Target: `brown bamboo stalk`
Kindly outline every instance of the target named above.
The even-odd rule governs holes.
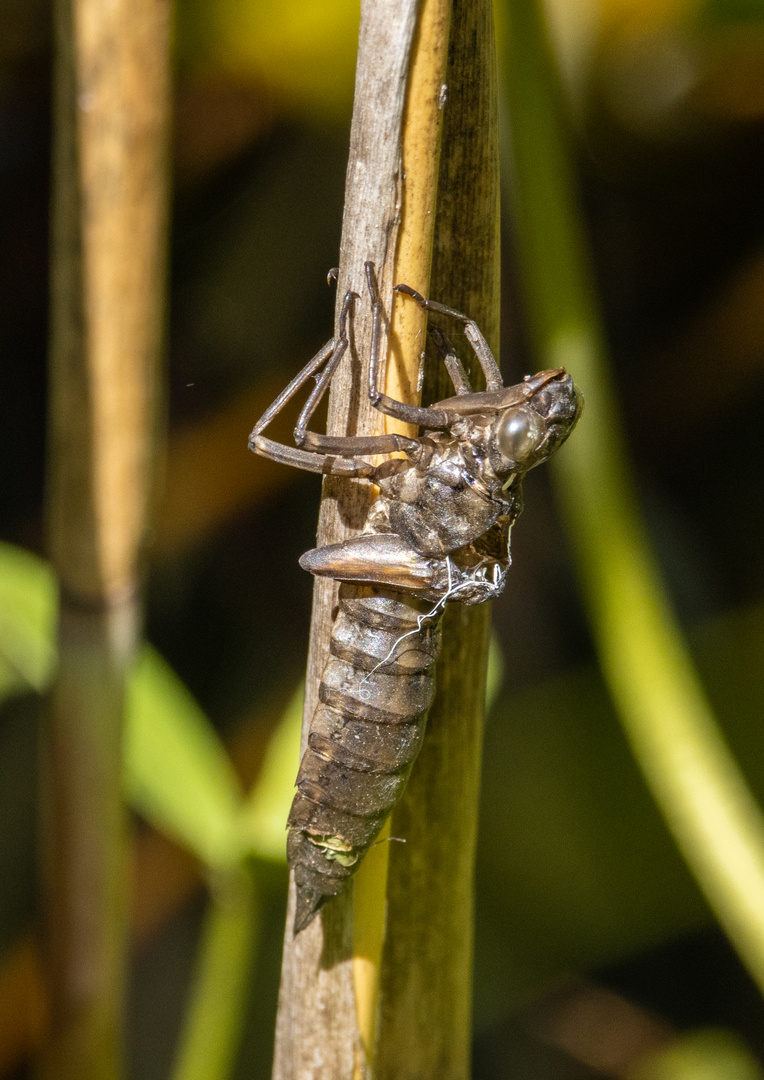
[[[406,283],[424,295],[429,293],[437,199],[439,155],[443,113],[443,94],[450,32],[451,0],[421,0],[411,58],[402,132],[402,186],[401,219],[394,268],[394,281]],[[354,980],[360,1039],[366,1068],[373,1072],[378,1010],[379,975],[385,933],[389,822],[355,876],[354,931]],[[394,399],[416,404],[420,402],[420,377],[426,337],[426,317],[421,308],[396,295],[392,306],[389,351],[385,376],[385,392]],[[387,416],[379,416],[379,429],[416,437],[417,429]]]
[[[404,1051],[386,1052],[387,1035],[383,1032],[378,1075],[398,1075],[412,1036],[421,1043],[411,1062],[411,1076],[467,1076],[470,1026],[471,882],[479,775],[488,612],[459,612],[449,620],[441,697],[449,702],[435,719],[436,741],[415,794],[407,801],[414,816],[433,805],[442,808],[432,821],[442,825],[461,846],[451,864],[457,881],[446,884],[442,871],[444,845],[451,856],[451,838],[429,843],[421,827],[409,831],[414,860],[424,873],[424,879],[412,879],[411,863],[402,862],[403,878],[390,883],[392,937],[402,921],[410,923],[408,941],[423,933],[425,945],[414,949],[414,963],[403,964],[404,978],[390,970],[390,948],[383,980],[383,1011],[387,1025],[400,1028],[407,1038]],[[498,310],[498,160],[496,130],[496,86],[490,5],[471,2],[460,13],[460,45],[451,58],[454,145],[440,174],[451,198],[436,245],[441,269],[437,295],[478,315],[496,346]],[[362,261],[371,257],[383,269],[381,288],[390,312],[390,260],[399,223],[400,188],[394,182],[400,147],[401,81],[406,70],[391,50],[391,12],[379,3],[364,5],[350,158],[338,302],[350,286],[363,295]],[[322,916],[295,939],[291,934],[293,895],[287,920],[274,1078],[370,1076],[354,1007],[350,965],[352,941],[350,894],[324,908]],[[336,433],[372,433],[379,423],[366,404],[360,354],[368,340],[367,309],[359,305],[345,383],[335,382],[328,429]],[[364,487],[326,481],[318,542],[339,541],[362,528],[369,501]],[[330,583],[318,583],[314,611],[304,732],[306,738],[329,638],[336,594]],[[397,280],[406,279],[407,268],[426,292],[428,251],[424,260],[413,259],[410,269],[396,261]],[[431,886],[441,911],[432,934],[426,929],[431,913],[415,901]],[[411,990],[434,973],[434,981],[421,1002],[413,1002]],[[420,322],[391,362],[394,369],[421,332]],[[431,220],[419,236],[414,248],[429,248]],[[427,1004],[443,994],[444,999],[426,1023]],[[415,380],[404,373],[399,383],[410,393]],[[388,201],[380,197],[379,182],[387,177],[388,188]],[[385,168],[371,168],[373,151],[379,153]],[[447,247],[453,244],[457,265],[452,270]],[[442,813],[444,796],[453,804],[454,813]],[[392,136],[392,144],[375,146],[373,134],[385,142]],[[418,213],[431,216],[433,207],[423,204]],[[386,66],[395,60],[396,79]],[[399,1009],[412,1010],[410,1018],[399,1015]],[[464,679],[465,666],[469,666],[473,677]],[[378,187],[369,199],[372,178]],[[421,783],[433,791],[422,796]]]
[[[437,666],[435,701],[429,717],[425,742],[391,826],[392,834],[407,841],[391,845],[388,879],[387,929],[381,975],[379,1031],[375,1075],[380,1080],[467,1080],[470,1070],[474,852],[476,837],[490,604],[468,609],[456,603],[447,607],[441,656]],[[499,223],[498,94],[491,0],[454,0],[433,256],[431,296],[475,318],[498,357],[500,267]],[[428,401],[452,394],[440,364],[427,368],[437,376],[425,393]]]
[[[121,1075],[126,900],[126,871],[120,776],[124,680],[137,644],[139,556],[145,532],[154,425],[154,385],[161,324],[166,191],[164,152],[167,119],[169,0],[58,0],[56,8],[54,187],[52,215],[52,333],[47,506],[50,553],[60,582],[59,669],[51,695],[43,743],[43,887],[46,922],[46,955],[53,1030],[41,1062],[41,1075],[59,1080],[111,1080]]]
[[[362,0],[350,151],[347,172],[336,313],[337,321],[343,297],[349,289],[366,298],[364,262],[371,259],[376,265],[381,295],[387,311],[391,309],[394,261],[400,217],[401,187],[401,129],[409,61],[417,13],[417,0]],[[363,1055],[356,1019],[352,956],[352,888],[329,904],[313,922],[295,938],[292,932],[295,899],[292,881],[289,896],[273,1072],[274,1080],[349,1080]],[[333,379],[326,430],[334,434],[374,434],[378,429],[378,415],[368,404],[361,358],[368,360],[371,318],[368,302],[356,303],[349,352]],[[324,485],[317,540],[319,544],[337,543],[361,531],[370,505],[368,484],[327,478]],[[316,703],[320,677],[326,662],[337,591],[336,584],[324,578],[315,582],[303,727],[303,750]],[[385,329],[381,346],[385,354],[388,336]]]
[[[402,874],[390,883],[392,937],[408,922],[408,940],[424,939],[396,974],[397,961],[389,947],[382,981],[383,1021],[405,1035],[407,1042],[391,1052],[383,1029],[375,1075],[467,1076],[470,1027],[471,889],[481,742],[488,610],[470,613],[460,610],[449,618],[435,740],[403,821],[413,857],[400,863]],[[481,1],[460,5],[459,44],[451,55],[452,133],[453,143],[440,174],[450,196],[436,243],[440,278],[430,291],[481,318],[495,347],[498,325],[498,153],[496,131],[496,83],[490,6]],[[349,962],[352,945],[350,896],[327,905],[319,919],[295,939],[287,929],[273,1077],[340,1077],[371,1075],[361,1035],[357,1027]],[[398,225],[399,189],[394,208],[376,193],[373,202],[368,195],[370,151],[379,148],[388,169],[400,152],[400,112],[391,124],[390,105],[399,110],[403,99],[391,102],[390,85],[398,86],[383,63],[393,59],[389,29],[393,13],[380,3],[363,9],[338,301],[349,287],[363,293],[362,262],[369,257],[383,267],[381,293],[391,311],[389,261]],[[359,352],[368,340],[368,309],[358,305],[348,382],[335,384],[328,429],[336,433],[371,433],[379,428],[366,403]],[[327,481],[318,543],[341,540],[362,528],[369,502],[364,487]],[[317,584],[304,730],[305,737],[315,705],[317,684],[324,665],[336,593],[329,583]],[[409,223],[418,234],[418,257],[395,261],[396,280],[417,277],[415,284],[426,292],[427,264],[434,207],[424,202],[419,210],[430,222]],[[421,321],[393,353],[392,370],[400,360],[416,362],[421,343]],[[449,831],[434,843],[421,823],[409,829],[413,819],[440,804],[432,825]],[[427,930],[433,914],[421,901],[428,893],[436,899],[435,934]],[[411,394],[415,381],[405,371],[399,379],[402,395]],[[372,133],[397,140],[386,147],[373,148]],[[424,979],[433,976],[433,985],[416,1001]],[[413,1038],[419,1045],[401,1072]],[[374,85],[387,88],[383,98],[368,91]],[[452,802],[452,813],[442,812],[443,798]],[[387,243],[374,248],[381,228]],[[437,134],[429,165],[437,161]],[[428,1006],[442,996],[428,1021]],[[294,900],[292,896],[287,924],[290,928]],[[452,859],[452,840],[461,846]],[[457,265],[449,265],[451,244]],[[442,870],[450,861],[449,882]],[[376,171],[377,185],[386,173]],[[359,165],[359,149],[367,156]]]

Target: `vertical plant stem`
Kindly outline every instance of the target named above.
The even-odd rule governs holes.
[[[718,728],[669,603],[639,514],[606,358],[571,165],[567,155],[553,70],[537,0],[511,0],[507,6],[509,26],[506,66],[511,122],[516,222],[535,344],[543,367],[567,366],[586,394],[586,408],[580,428],[553,464],[562,502],[575,545],[586,600],[603,670],[637,760],[687,861],[744,963],[764,993],[764,820]]]
[[[52,334],[47,507],[50,551],[61,587],[58,673],[51,693],[43,750],[43,875],[52,1036],[41,1063],[41,1074],[61,1080],[110,1080],[122,1074],[121,1056],[125,937],[124,833],[121,800],[121,737],[125,676],[134,655],[137,630],[138,554],[144,534],[153,438],[153,391],[160,333],[166,191],[164,157],[168,94],[168,0],[56,0],[55,134],[52,245]]]
[[[447,615],[445,665],[439,668],[440,687],[432,720],[435,730],[414,769],[400,828],[397,814],[392,830],[409,841],[388,851],[374,850],[359,874],[355,935],[351,937],[349,898],[335,899],[297,939],[291,939],[292,898],[290,904],[277,1035],[275,1077],[425,1076],[466,1077],[471,1024],[472,882],[489,611],[458,612]],[[392,307],[392,284],[401,281],[469,311],[482,321],[494,346],[498,335],[498,154],[495,63],[490,3],[479,0],[460,3],[460,40],[446,64],[449,3],[429,0],[421,6],[416,42],[407,41],[404,67],[396,66],[396,123],[391,122],[392,11],[385,4],[363,5],[342,248],[338,303],[349,287],[364,295],[363,262],[371,258],[381,270],[381,291],[393,323],[387,392],[415,401],[417,377],[424,344],[424,320],[412,305]],[[358,361],[369,340],[368,307],[357,304],[347,383],[334,382],[327,430],[340,434],[377,432],[381,426],[365,399],[365,366]],[[368,508],[368,492],[362,486],[326,481],[318,543],[336,542],[361,530]],[[304,737],[315,707],[317,685],[325,660],[336,592],[328,582],[316,582]],[[373,136],[395,139],[380,151],[383,165],[372,172],[368,108],[373,103]],[[438,140],[442,115],[456,142],[438,173]],[[370,176],[387,180],[395,172],[387,203],[377,191],[372,205],[364,189]],[[440,279],[428,287],[434,220],[444,236],[434,239]],[[451,200],[442,218],[434,213],[438,184],[445,183]],[[381,997],[379,1062],[373,1056],[377,989]],[[388,883],[388,934],[384,937],[386,857],[393,868]],[[410,80],[403,135],[401,125],[406,71]],[[443,110],[444,83],[450,83],[452,97]],[[400,931],[406,945],[389,949]],[[444,850],[452,864],[444,873]],[[377,984],[383,938],[382,976]],[[442,809],[451,799],[454,813]],[[399,863],[399,851],[412,852]]]
[[[394,261],[400,217],[401,179],[401,129],[410,56],[418,6],[415,0],[362,0],[351,144],[347,172],[336,318],[347,290],[357,291],[362,300],[355,305],[350,349],[333,379],[326,430],[333,434],[372,434],[377,432],[378,416],[367,400],[365,377],[371,322],[363,263],[370,259],[376,265],[381,295],[387,311],[391,309]],[[363,1068],[364,1053],[357,1026],[353,974],[352,889],[331,902],[312,923],[295,938],[292,931],[295,897],[292,881],[288,907],[274,1059],[274,1080],[350,1080],[356,1067]],[[368,484],[325,479],[317,540],[320,545],[338,542],[361,531],[370,505]],[[315,580],[303,731],[303,750],[316,703],[321,674],[326,663],[337,592],[336,584],[327,579]],[[388,334],[384,332],[381,347],[386,355]]]
[[[437,193],[438,171],[442,117],[441,93],[446,77],[451,8],[451,0],[422,0],[412,51],[402,135],[402,169],[403,175],[401,219],[394,269],[394,281],[407,283],[426,296],[429,292]],[[354,976],[359,1031],[366,1064],[373,1068],[380,967],[385,930],[387,876],[390,826],[389,821],[355,877]],[[426,327],[425,313],[416,305],[397,295],[393,304],[385,392],[395,399],[419,404],[420,370],[423,362]],[[416,437],[417,429],[389,417],[379,416],[380,429]]]
[[[461,1080],[469,1076],[473,921],[473,874],[482,743],[490,604],[468,609],[458,603],[447,607],[441,656],[437,664],[436,695],[424,744],[403,798],[393,814],[392,834],[407,841],[390,845],[387,926],[381,983],[380,1026],[375,1073],[379,1078]],[[476,318],[498,356],[500,267],[497,81],[492,9],[489,0],[454,0],[447,75],[430,295]],[[442,364],[433,365],[426,397],[436,399],[453,392],[442,378]]]

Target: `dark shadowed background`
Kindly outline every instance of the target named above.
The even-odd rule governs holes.
[[[221,732],[244,783],[255,778],[267,741],[298,684],[305,664],[311,583],[296,561],[314,542],[320,481],[249,455],[247,432],[278,391],[331,334],[333,295],[324,282],[338,256],[358,14],[353,0],[178,0],[165,395],[166,447],[157,477],[155,528],[147,550],[146,631]],[[580,5],[551,0],[548,9],[563,78],[585,212],[621,401],[651,537],[711,699],[753,788],[764,797],[764,426],[764,5],[758,0],[588,0]],[[510,583],[494,614],[504,679],[489,718],[478,868],[475,994],[475,1080],[618,1077],[684,1032],[702,1061],[742,1061],[740,1078],[762,1076],[749,1052],[764,1062],[764,1007],[682,864],[636,769],[597,671],[564,535],[543,469],[526,482],[526,512],[515,530]],[[44,555],[43,497],[45,454],[51,15],[44,0],[1,0],[0,28],[0,539]],[[130,1010],[131,1076],[136,1080],[168,1077],[205,899],[205,878],[190,855],[136,818],[133,845],[134,964]],[[0,709],[0,1077],[24,1076],[45,1019],[28,938],[35,923],[35,800],[37,700],[16,696]],[[265,902],[238,1078],[269,1075],[287,871],[276,864],[261,871]],[[511,221],[504,219],[502,364],[507,379],[534,370],[514,263]]]

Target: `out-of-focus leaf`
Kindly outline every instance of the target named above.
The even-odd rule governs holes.
[[[244,813],[243,825],[251,851],[260,857],[281,862],[285,861],[285,826],[294,792],[294,784],[300,758],[300,741],[304,694],[302,684],[292,698],[280,723],[270,741],[262,767],[248,799]]]
[[[729,1031],[720,1029],[708,1029],[685,1035],[629,1073],[629,1080],[764,1080],[764,1073],[752,1053],[739,1037]]]
[[[178,54],[184,66],[218,72],[245,81],[249,80],[263,85],[282,102],[302,113],[314,116],[349,115],[351,106],[360,8],[357,0],[335,0],[330,4],[322,0],[224,0],[184,0],[178,5],[177,26]]]
[[[15,668],[9,663],[5,657],[0,654],[0,702],[18,693],[23,692],[27,685],[24,680],[20,677]]]
[[[248,1003],[247,985],[260,930],[261,918],[260,903],[251,867],[243,866],[214,884],[204,924],[185,1026],[180,1039],[177,1059],[171,1080],[227,1080],[230,1076],[239,1046]]]
[[[152,648],[146,646],[129,682],[127,699],[124,785],[129,802],[158,828],[179,840],[211,868],[226,868],[241,856],[239,817],[241,798],[236,778],[222,744],[196,702],[172,670]]]
[[[764,815],[724,738],[679,627],[644,525],[623,434],[587,242],[544,23],[538,0],[514,0],[508,8],[507,50],[503,59],[510,118],[514,210],[521,278],[527,295],[531,336],[540,368],[567,367],[585,389],[588,416],[553,465],[553,475],[575,554],[585,603],[601,668],[636,760],[687,863],[730,940],[759,987],[764,992]]]
[[[504,678],[504,661],[500,645],[494,633],[490,639],[486,687],[486,713],[490,712],[498,697],[501,690]]]
[[[11,694],[30,689],[40,691],[44,689],[52,673],[55,661],[55,650],[53,640],[57,602],[57,591],[54,577],[49,565],[37,556],[9,544],[0,544],[0,701]]]
[[[520,1004],[533,989],[567,974],[607,966],[709,923],[710,913],[668,833],[633,760],[600,674],[591,666],[574,670],[512,696],[501,695],[487,724],[477,860],[476,1015],[487,1025],[511,1004]],[[758,799],[764,798],[764,726],[760,723],[764,698],[764,605],[760,604],[716,618],[690,634],[694,656],[723,729]]]
[[[176,675],[152,648],[146,645],[129,679],[126,708],[124,779],[126,796],[134,807],[161,830],[178,839],[210,867],[228,867],[243,855],[240,827],[241,794],[226,752],[201,709]],[[13,545],[0,544],[0,698],[23,690],[44,690],[53,673],[56,658],[54,634],[58,594],[52,569],[45,561]]]
[[[764,3],[760,0],[705,0],[699,6],[699,13],[702,20],[723,25],[739,23],[750,25],[764,22]]]

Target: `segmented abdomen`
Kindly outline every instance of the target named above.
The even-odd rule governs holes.
[[[307,926],[325,901],[342,890],[345,882],[356,870],[401,795],[423,739],[427,713],[434,695],[434,666],[440,643],[440,619],[420,620],[433,605],[381,587],[340,584],[339,609],[331,634],[331,656],[324,670],[308,740],[296,782],[298,790],[289,815],[288,863],[294,869],[297,894],[295,933]]]

